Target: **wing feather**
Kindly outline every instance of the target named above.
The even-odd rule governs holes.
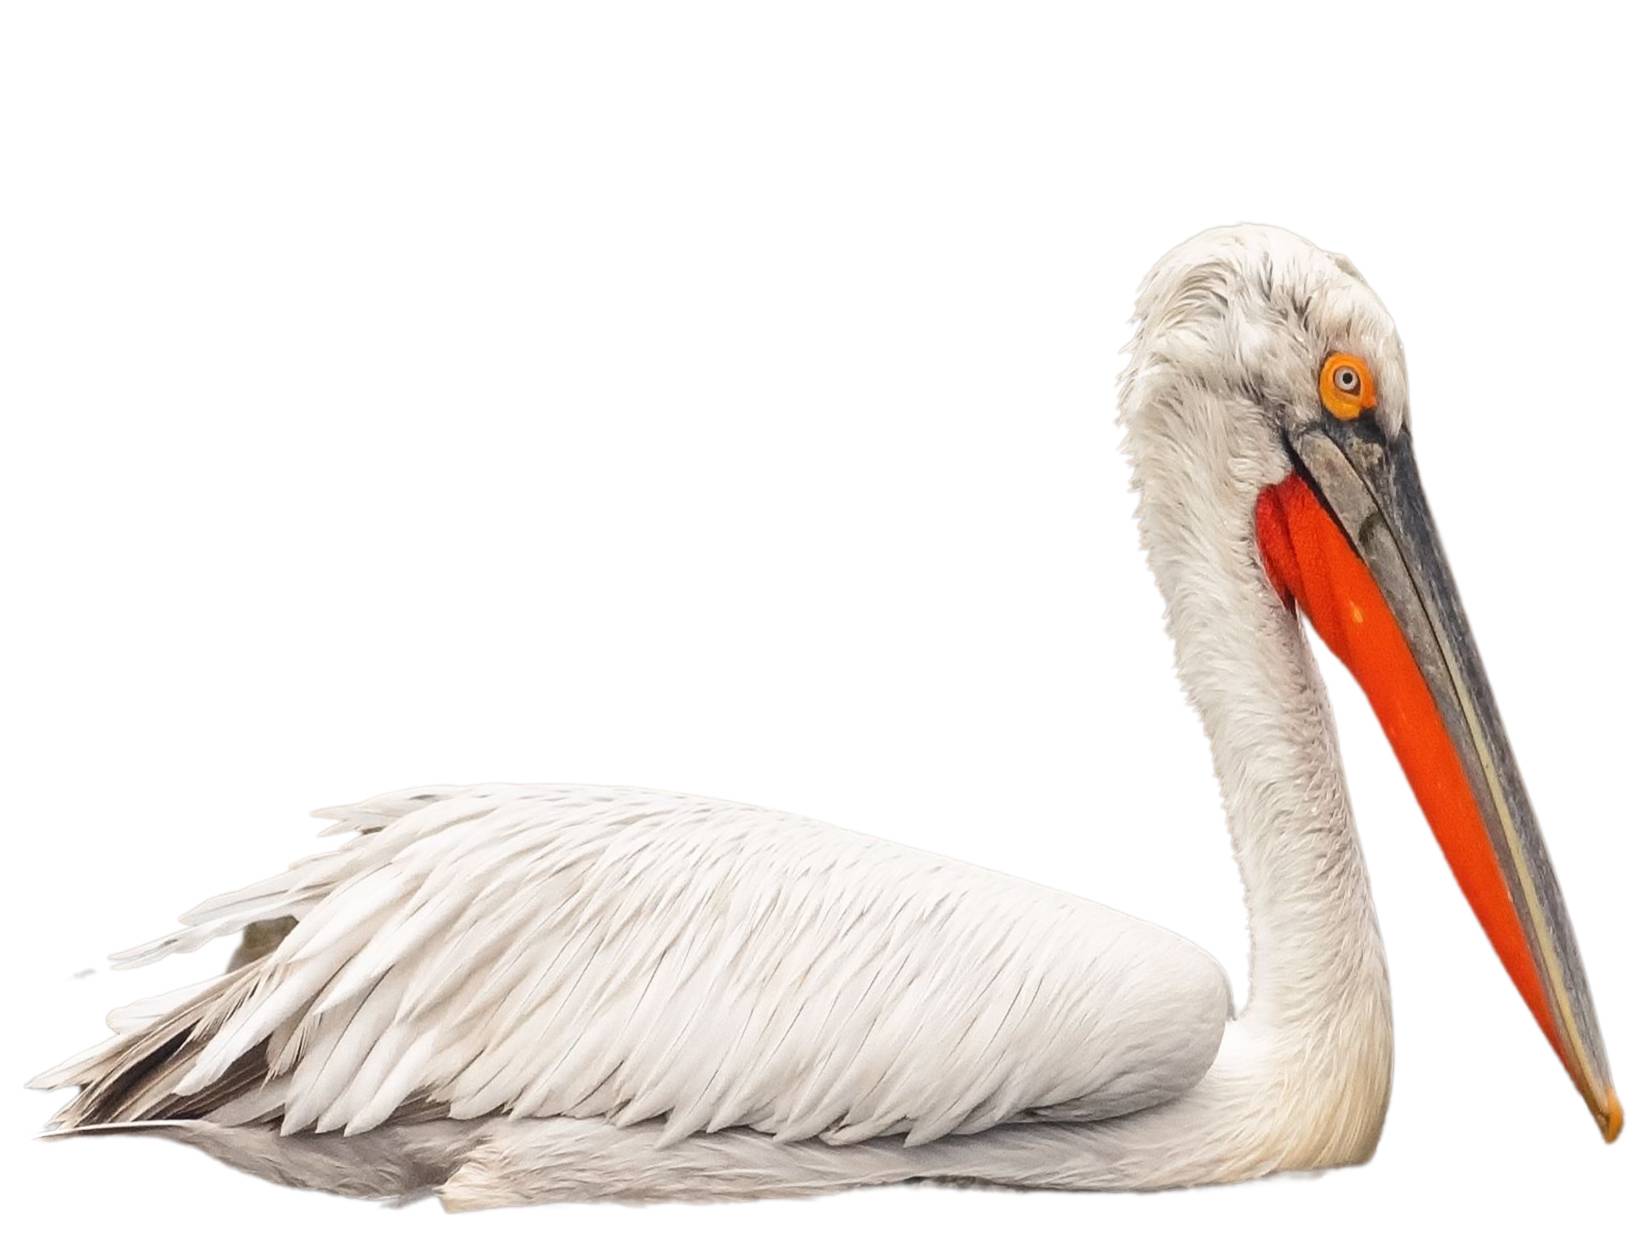
[[[278,1125],[282,1133],[365,1130],[430,1115],[601,1118],[620,1124],[659,1120],[661,1142],[740,1125],[789,1141],[817,1137],[838,1145],[896,1133],[916,1144],[1020,1119],[1098,1120],[1166,1100],[1195,1083],[1213,1060],[1229,1010],[1228,986],[1212,959],[1175,935],[1068,895],[807,820],[741,805],[642,791],[564,785],[413,789],[318,813],[349,839],[277,876],[199,904],[176,931],[119,958],[137,965],[283,915],[298,921],[270,952],[220,980],[130,1007],[115,1022],[126,1034],[38,1080],[83,1087],[60,1123],[188,1117]]]

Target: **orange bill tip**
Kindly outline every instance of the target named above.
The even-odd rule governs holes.
[[[1618,1137],[1623,1127],[1624,1119],[1622,1105],[1615,1091],[1610,1088],[1607,1095],[1604,1111],[1598,1117],[1605,1143],[1613,1143]]]

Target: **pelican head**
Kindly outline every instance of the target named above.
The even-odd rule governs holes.
[[[1579,953],[1559,889],[1429,512],[1414,460],[1403,350],[1389,314],[1352,264],[1280,229],[1244,226],[1206,232],[1170,252],[1146,278],[1138,304],[1138,333],[1122,394],[1123,417],[1141,499],[1141,521],[1165,590],[1195,590],[1199,581],[1183,576],[1208,559],[1205,545],[1186,546],[1183,536],[1231,535],[1231,555],[1250,564],[1254,593],[1284,622],[1301,609],[1328,647],[1345,663],[1368,696],[1464,894],[1507,971],[1609,1141],[1623,1124]],[[1220,615],[1203,609],[1196,620],[1217,624]]]

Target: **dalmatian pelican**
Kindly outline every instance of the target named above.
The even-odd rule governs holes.
[[[763,1197],[930,1178],[1066,1189],[1149,1189],[1364,1162],[1380,1137],[1392,1073],[1392,1026],[1386,964],[1323,688],[1300,623],[1307,619],[1363,687],[1465,896],[1517,989],[1608,1141],[1623,1122],[1570,922],[1419,485],[1402,348],[1388,313],[1351,263],[1280,229],[1244,226],[1205,232],[1168,253],[1144,280],[1119,404],[1146,555],[1162,591],[1182,682],[1207,731],[1251,922],[1251,996],[1238,1013],[1218,964],[1180,936],[1071,895],[792,815],[671,793],[568,785],[441,786],[396,792],[321,813],[346,840],[258,884],[203,902],[171,934],[115,958],[136,964],[245,933],[229,972],[110,1015],[113,1039],[35,1080],[40,1088],[78,1087],[51,1135],[128,1131],[173,1138],[268,1179],[349,1194],[397,1197],[431,1190],[452,1210],[551,1200]]]

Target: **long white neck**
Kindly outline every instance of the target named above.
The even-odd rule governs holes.
[[[1209,540],[1182,526],[1164,535],[1161,521],[1147,522],[1147,546],[1164,588],[1181,679],[1208,735],[1246,900],[1251,930],[1250,996],[1238,1024],[1250,1048],[1263,1048],[1263,1067],[1288,1072],[1337,1107],[1353,1100],[1372,1118],[1375,1135],[1388,1091],[1391,1034],[1387,974],[1367,874],[1349,809],[1331,712],[1299,622],[1280,602],[1260,566],[1252,534],[1257,488],[1234,483],[1222,497],[1231,508],[1212,526],[1229,531]]]
[[[1251,923],[1250,997],[1203,1088],[1242,1129],[1236,1147],[1262,1139],[1265,1152],[1299,1166],[1361,1160],[1373,1151],[1388,1100],[1392,1041],[1388,979],[1365,866],[1349,809],[1331,712],[1299,622],[1275,594],[1259,560],[1254,533],[1254,510],[1262,488],[1287,473],[1280,458],[1266,468],[1188,468],[1173,452],[1239,420],[1210,396],[1193,395],[1153,407],[1154,420],[1129,426],[1144,546],[1164,595],[1180,678],[1209,738]],[[1263,458],[1262,451],[1233,451],[1237,458]],[[1235,1129],[1208,1130],[1228,1138]]]
[[[1388,1005],[1386,973],[1367,876],[1350,813],[1330,707],[1298,621],[1276,596],[1259,562],[1251,530],[1259,488],[1230,480],[1224,492],[1203,496],[1231,509],[1197,527],[1159,516],[1148,493],[1140,504],[1148,554],[1164,590],[1179,675],[1208,735],[1252,926],[1250,1000],[1242,1015],[1243,1025],[1279,1032],[1296,1026],[1318,1032],[1356,1018],[1365,1002],[1376,998],[1378,1030]]]

